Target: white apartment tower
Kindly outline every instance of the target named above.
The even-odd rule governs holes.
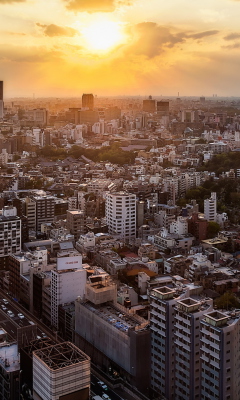
[[[126,239],[128,240],[136,237],[136,195],[124,192],[120,192],[116,193],[107,193],[106,198],[106,221],[110,234],[116,234],[125,240]]]
[[[82,267],[82,258],[79,254],[79,256],[63,257],[57,259],[57,270],[52,270],[51,273],[51,322],[53,326],[58,327],[58,306],[67,303],[74,301],[78,298],[78,296],[82,297],[85,293],[86,279],[86,271]]]
[[[217,197],[216,192],[212,192],[210,198],[204,200],[204,214],[207,221],[216,221],[217,207]]]

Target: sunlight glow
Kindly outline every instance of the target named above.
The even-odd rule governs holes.
[[[109,51],[114,47],[121,43],[124,39],[124,35],[121,28],[118,23],[112,21],[106,20],[102,20],[100,21],[95,21],[83,29],[82,32],[89,50],[103,52]]]

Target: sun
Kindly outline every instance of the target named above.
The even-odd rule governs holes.
[[[121,26],[117,22],[106,20],[102,20],[100,21],[95,21],[91,22],[88,26],[82,29],[82,33],[84,37],[87,46],[89,50],[93,51],[102,52],[106,52],[117,46],[119,44],[124,40],[124,34]]]

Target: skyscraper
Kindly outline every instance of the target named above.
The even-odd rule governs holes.
[[[93,94],[83,94],[82,97],[82,107],[84,108],[88,108],[92,110],[93,110],[94,106],[94,98]]]
[[[0,81],[0,119],[3,118],[3,81]]]

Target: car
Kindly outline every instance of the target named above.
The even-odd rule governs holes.
[[[102,381],[98,381],[98,383],[102,388],[104,390],[108,390],[108,388],[106,384]]]
[[[11,317],[14,317],[15,316],[13,312],[10,310],[8,312],[7,310],[7,314]]]
[[[102,393],[102,399],[107,400],[111,400],[109,396],[108,395],[104,393],[103,395]]]
[[[5,311],[7,310],[7,307],[5,305],[1,305],[2,310]]]
[[[9,303],[8,302],[6,298],[5,300],[3,297],[2,301],[3,301],[5,305]]]
[[[21,319],[25,318],[23,317],[25,316],[21,313],[18,313],[18,317]]]

